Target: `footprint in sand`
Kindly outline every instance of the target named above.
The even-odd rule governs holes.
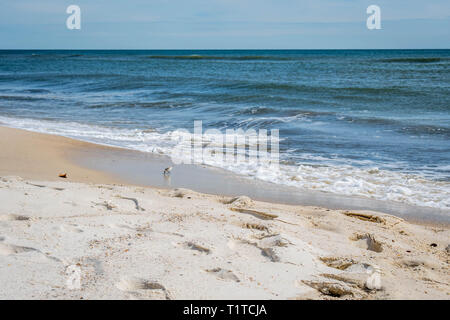
[[[259,241],[259,247],[267,248],[274,247],[285,247],[289,245],[289,242],[280,235],[278,234],[276,235],[270,235],[266,236]]]
[[[213,269],[205,270],[206,272],[211,273],[215,275],[220,279],[233,281],[238,282],[240,282],[239,278],[230,270],[228,270],[220,268],[215,268]]]
[[[53,261],[60,262],[62,261],[58,258],[54,257],[47,253],[44,253],[37,249],[30,247],[26,247],[14,245],[12,244],[0,243],[0,255],[7,256],[12,255],[29,252],[35,252],[41,254],[45,257]]]
[[[266,257],[272,262],[279,262],[280,260],[280,258],[273,248],[261,248],[261,254]]]
[[[2,255],[6,256],[16,254],[33,251],[39,252],[40,251],[34,248],[18,246],[10,244],[8,244],[0,243],[0,255]]]
[[[135,228],[125,224],[109,224],[109,227],[119,229],[126,229],[135,231],[137,229]]]
[[[109,224],[108,226],[115,229],[122,229],[129,230],[135,232],[137,232],[138,235],[147,234],[153,232],[167,234],[164,232],[154,231],[148,224],[140,226],[132,226],[125,224]]]
[[[74,224],[70,224],[68,225],[61,225],[60,228],[61,231],[66,232],[81,233],[85,231],[77,226],[79,225]]]
[[[345,270],[351,266],[357,263],[357,262],[350,258],[332,257],[321,257],[320,260],[329,267],[334,268],[340,270]]]
[[[30,219],[29,217],[21,215],[11,214],[2,214],[4,215],[0,215],[0,221],[26,221]]]
[[[161,290],[165,290],[164,286],[163,286],[157,282],[153,281],[150,281],[142,278],[134,277],[124,277],[126,278],[122,278],[120,282],[116,284],[117,288],[123,291],[145,290],[155,290],[159,289]]]
[[[110,211],[116,208],[117,206],[109,201],[105,201],[101,203],[92,202],[93,204],[97,206],[101,206],[105,208],[106,210]]]
[[[230,240],[227,244],[228,248],[235,252],[240,256],[253,259],[259,256],[261,256],[273,262],[280,262],[281,260],[276,248],[268,247],[263,247],[259,244],[255,242],[244,240],[236,241],[238,240]]]
[[[104,272],[103,265],[101,261],[95,258],[87,257],[85,260],[86,263],[90,266],[92,266],[96,274],[103,274]]]
[[[379,253],[383,251],[382,245],[379,241],[375,240],[374,236],[370,234],[357,234],[350,238],[350,240],[355,241],[357,246],[361,248]]]
[[[369,268],[371,267],[370,264],[356,261],[350,258],[340,257],[324,257],[320,258],[320,260],[329,267],[351,273],[366,273]]]
[[[319,292],[324,295],[336,298],[340,298],[349,296],[357,298],[356,297],[360,296],[358,291],[355,287],[343,282],[335,281],[321,281],[323,280],[314,281],[302,280],[301,282],[306,285],[317,290]]]
[[[197,193],[189,189],[182,188],[178,188],[171,191],[170,190],[169,196],[177,198],[181,198],[192,199],[193,197],[193,196],[197,195]]]
[[[158,291],[156,292],[150,292],[150,294],[154,293],[157,295],[159,290],[160,295],[162,294],[165,299],[170,299],[170,295],[164,286],[157,282],[136,277],[125,277],[120,280],[115,286],[120,290],[125,292],[134,293],[141,296],[146,296],[146,294],[139,293],[142,291]]]

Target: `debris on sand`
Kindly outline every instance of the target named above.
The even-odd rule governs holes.
[[[272,220],[278,217],[279,216],[275,215],[259,211],[247,209],[239,208],[234,208],[234,207],[229,209],[232,211],[243,213],[250,214],[258,218],[265,220]]]

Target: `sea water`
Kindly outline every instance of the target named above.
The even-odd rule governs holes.
[[[34,131],[61,135],[87,141],[160,154],[169,154],[173,146],[173,136],[184,129],[192,131],[194,120],[202,120],[203,130],[252,129],[279,129],[280,171],[254,163],[236,165],[221,161],[208,163],[249,177],[304,189],[322,191],[339,195],[351,195],[447,210],[450,206],[450,50],[216,50],[86,51],[29,51],[0,51],[0,124]]]

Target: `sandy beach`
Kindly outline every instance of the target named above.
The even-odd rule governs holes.
[[[447,225],[413,223],[393,215],[363,210],[334,210],[320,207],[279,204],[252,200],[245,194],[235,198],[221,195],[204,194],[187,189],[146,187],[124,181],[121,177],[82,166],[74,155],[95,153],[105,147],[56,136],[0,127],[0,295],[0,299],[450,299],[449,252],[450,231]],[[58,178],[60,173],[67,173],[67,178]]]

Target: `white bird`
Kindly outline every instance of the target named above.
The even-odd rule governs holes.
[[[170,175],[171,171],[173,167],[168,167],[167,169],[166,167],[163,173],[165,176]]]

